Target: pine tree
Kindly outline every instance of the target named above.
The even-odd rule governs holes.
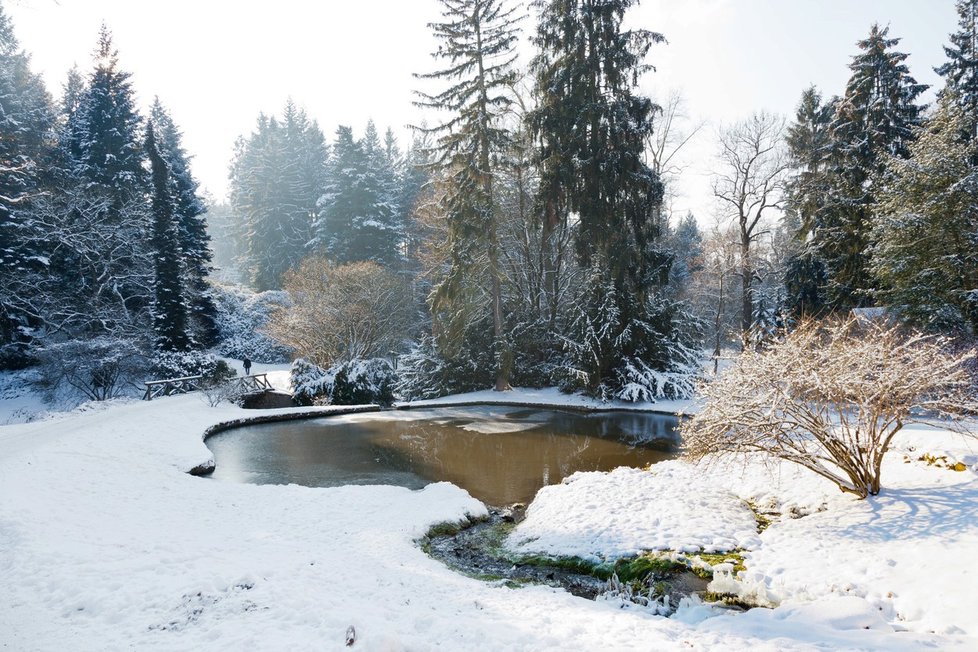
[[[833,182],[827,206],[813,233],[813,246],[826,265],[829,277],[829,301],[834,309],[843,309],[871,304],[874,284],[869,271],[867,251],[874,199],[870,180],[883,172],[885,158],[889,155],[907,158],[914,128],[920,124],[923,107],[915,101],[927,87],[915,81],[904,62],[909,55],[893,50],[900,40],[887,38],[888,29],[874,24],[869,37],[857,44],[860,50],[849,66],[852,71],[844,96],[840,100],[830,128],[833,145],[831,176]]]
[[[512,359],[511,346],[506,337],[500,259],[499,225],[494,190],[494,155],[505,146],[509,136],[501,124],[501,116],[511,103],[509,89],[515,80],[515,48],[518,35],[516,9],[508,6],[504,0],[441,0],[443,21],[428,25],[442,44],[433,56],[449,61],[447,68],[417,77],[445,81],[451,85],[435,96],[419,92],[420,105],[450,112],[450,117],[443,123],[426,131],[438,137],[436,164],[443,174],[451,179],[451,189],[445,196],[443,209],[448,221],[451,262],[449,273],[432,294],[432,312],[445,326],[440,333],[457,339],[468,327],[459,319],[470,312],[460,305],[468,285],[481,284],[478,261],[485,257],[488,278],[490,313],[492,317],[496,391],[509,390]]]
[[[325,193],[319,199],[320,215],[315,226],[317,232],[313,247],[324,249],[335,262],[373,261],[389,268],[398,267],[402,259],[401,250],[404,234],[398,202],[398,183],[394,159],[396,145],[389,140],[385,145],[381,143],[374,123],[369,120],[363,140],[355,141],[349,127],[339,127],[327,168]]]
[[[950,35],[951,45],[943,47],[948,61],[934,70],[946,79],[947,90],[952,91],[967,115],[978,115],[978,0],[957,0],[956,9],[959,16],[959,30]],[[970,140],[978,140],[978,123],[973,121],[967,136]],[[978,166],[978,159],[974,159],[973,164]]]
[[[146,156],[141,141],[142,119],[137,111],[130,73],[121,71],[118,66],[118,54],[114,47],[109,29],[103,23],[95,56],[95,68],[88,81],[86,90],[75,112],[79,157],[75,162],[77,172],[91,184],[97,187],[112,199],[104,218],[118,223],[123,206],[129,202],[140,201],[147,188],[143,165]]]
[[[325,143],[320,128],[290,101],[287,105],[282,119],[260,115],[254,133],[238,141],[231,167],[230,202],[236,223],[240,224],[247,246],[247,252],[241,262],[253,287],[261,291],[280,288],[283,273],[297,266],[306,255],[313,236],[313,222],[317,213],[316,202],[322,193],[326,151]]]
[[[152,123],[147,126],[145,147],[151,168],[152,192],[152,241],[154,264],[154,283],[153,324],[156,350],[162,352],[175,352],[186,351],[192,348],[193,342],[189,333],[187,307],[184,301],[179,234],[179,216],[176,211],[176,202],[172,194],[174,184],[170,174],[170,167],[158,147]]]
[[[593,348],[594,357],[586,363],[589,392],[625,391],[624,383],[633,383],[631,370],[645,368],[663,371],[669,367],[668,353],[677,351],[665,344],[674,340],[677,321],[663,315],[678,315],[679,306],[663,304],[661,297],[668,278],[670,256],[661,245],[660,222],[655,217],[663,196],[663,185],[658,175],[644,163],[644,152],[658,107],[648,98],[634,92],[640,76],[651,68],[644,60],[651,46],[664,40],[661,34],[645,30],[625,30],[623,19],[636,0],[540,0],[534,4],[541,11],[535,41],[540,51],[532,63],[537,107],[528,117],[539,148],[540,200],[545,243],[572,212],[578,216],[576,243],[578,259],[596,288],[606,288],[583,296],[580,300],[602,303],[577,307],[589,319],[575,319],[576,324],[591,323],[586,329],[577,328],[571,338],[580,347],[580,338],[595,327],[593,319],[602,315],[617,315],[599,328],[610,329],[615,346]],[[615,296],[616,310],[607,309],[605,296]]]
[[[209,288],[206,279],[211,269],[212,254],[205,215],[207,209],[199,194],[199,186],[190,169],[190,159],[182,145],[182,134],[158,98],[152,104],[150,117],[159,151],[168,165],[174,203],[174,215],[177,226],[183,273],[183,285],[199,339],[206,344],[214,344],[217,336],[216,308],[208,293]]]
[[[879,297],[917,323],[937,327],[969,327],[973,333],[978,333],[978,169],[971,163],[978,148],[978,141],[962,141],[960,134],[970,132],[978,116],[967,112],[952,91],[941,95],[939,106],[932,118],[916,130],[916,140],[910,146],[911,160],[891,155],[884,160],[888,173],[881,188],[873,232],[872,269],[882,288]]]
[[[796,111],[795,120],[787,129],[786,142],[794,173],[787,186],[787,208],[800,217],[802,234],[814,230],[825,206],[829,189],[828,168],[832,153],[832,141],[829,128],[839,99],[834,98],[824,103],[821,94],[816,87],[812,86],[803,92]]]
[[[18,362],[17,345],[28,339],[29,328],[39,325],[42,316],[38,314],[31,299],[38,291],[35,279],[46,274],[49,249],[53,244],[31,216],[31,198],[42,182],[40,169],[49,148],[47,137],[53,124],[54,114],[51,100],[39,76],[31,72],[29,58],[20,48],[9,19],[0,5],[0,266],[3,270],[0,279],[0,367]]]
[[[704,238],[692,213],[688,212],[678,223],[670,235],[669,239],[670,249],[673,255],[673,260],[670,272],[670,281],[681,296],[693,276],[703,265],[702,257],[704,252]]]
[[[89,338],[102,335],[135,339],[144,337],[149,330],[153,266],[149,242],[151,229],[148,204],[149,178],[143,166],[146,158],[141,131],[142,120],[136,109],[130,74],[120,70],[108,29],[101,27],[93,70],[83,85],[73,73],[67,86],[57,150],[49,157],[45,178],[45,191],[36,198],[35,215],[50,230],[57,245],[50,258],[50,290],[44,293],[52,332],[59,337]]]

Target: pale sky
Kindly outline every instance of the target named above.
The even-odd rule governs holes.
[[[87,75],[100,24],[105,21],[113,32],[122,69],[132,72],[140,104],[147,107],[158,94],[182,130],[197,179],[219,200],[227,191],[227,171],[235,138],[251,132],[259,112],[279,113],[289,96],[317,120],[330,142],[337,124],[351,124],[359,135],[369,117],[382,129],[389,125],[406,140],[405,125],[421,119],[412,103],[412,89],[425,88],[411,74],[436,68],[430,54],[435,45],[426,24],[439,18],[437,0],[280,0],[264,3],[242,0],[6,0],[5,5],[22,45],[32,56],[34,70],[43,74],[52,94],[59,97],[68,69],[75,63]],[[943,62],[943,46],[957,26],[953,0],[646,0],[630,13],[629,24],[664,33],[669,44],[654,46],[648,61],[658,68],[642,81],[643,92],[657,98],[676,88],[685,95],[690,115],[710,123],[686,153],[688,164],[673,208],[680,213],[691,208],[702,222],[710,221],[713,203],[708,184],[715,128],[762,109],[791,116],[803,89],[813,82],[827,95],[841,93],[849,73],[847,64],[874,21],[891,27],[890,35],[902,38],[900,49],[911,54],[907,64],[919,82],[935,85],[940,79],[931,69]],[[533,20],[526,20],[525,32],[532,30]]]

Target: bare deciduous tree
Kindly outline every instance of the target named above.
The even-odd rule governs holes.
[[[725,214],[735,221],[739,229],[741,253],[742,313],[742,330],[743,344],[746,349],[753,321],[754,285],[756,274],[752,258],[752,246],[765,232],[765,218],[771,213],[780,209],[790,163],[783,146],[785,125],[784,117],[764,112],[760,112],[718,134],[721,170],[714,175],[713,190]]]
[[[695,312],[707,325],[706,332],[707,342],[712,344],[712,354],[714,374],[716,374],[723,347],[736,327],[731,314],[735,309],[730,306],[736,302],[736,276],[738,272],[738,249],[736,233],[731,227],[721,228],[720,224],[715,224],[703,244],[703,251],[699,269],[693,276],[690,294]]]
[[[373,262],[359,262],[338,266],[321,257],[305,259],[299,268],[286,274],[283,285],[291,297],[292,305],[275,310],[267,328],[272,336],[295,349],[298,354],[324,368],[356,359],[387,356],[400,349],[410,327],[413,313],[410,289],[404,280]]]
[[[851,320],[828,322],[808,321],[762,352],[745,351],[730,370],[700,389],[706,401],[703,411],[682,425],[686,458],[699,459],[716,454],[761,453],[798,464],[834,482],[841,490],[862,497],[879,494],[881,465],[893,437],[903,426],[930,416],[947,416],[946,427],[966,432],[958,416],[978,409],[978,402],[969,391],[970,377],[965,365],[976,357],[974,350],[956,354],[948,353],[948,341],[938,337],[902,333],[899,328],[876,322],[865,323]]]

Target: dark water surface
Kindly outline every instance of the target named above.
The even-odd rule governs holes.
[[[296,484],[321,487],[348,485],[391,484],[417,489],[436,481],[450,481],[491,506],[530,501],[540,487],[557,483],[576,471],[610,470],[619,466],[641,467],[673,457],[678,441],[676,416],[634,412],[582,413],[497,406],[480,406],[371,413],[242,427],[215,435],[206,441],[216,458],[215,480],[261,484]]]

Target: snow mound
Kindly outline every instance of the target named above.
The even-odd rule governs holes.
[[[648,471],[622,467],[608,473],[580,472],[568,477],[563,484],[548,486],[540,490],[528,510],[526,519],[516,527],[507,544],[515,552],[603,559],[631,555],[650,550],[700,551],[717,552],[758,547],[759,542],[754,515],[742,499],[705,477],[695,468],[681,462],[662,462]]]

